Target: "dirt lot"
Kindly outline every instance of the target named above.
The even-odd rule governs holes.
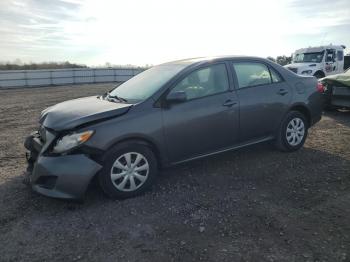
[[[0,261],[202,261],[350,261],[350,112],[335,112],[325,114],[321,122],[311,129],[305,147],[298,152],[287,154],[276,151],[269,145],[260,145],[204,159],[162,171],[157,183],[150,192],[141,197],[120,201],[113,201],[106,198],[96,185],[88,191],[85,203],[81,204],[52,199],[38,195],[21,183],[21,174],[25,167],[23,140],[28,133],[36,128],[39,114],[45,107],[67,99],[101,93],[109,89],[111,85],[74,86],[7,90],[0,91]]]

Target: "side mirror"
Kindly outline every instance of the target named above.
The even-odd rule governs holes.
[[[166,100],[169,103],[179,103],[184,102],[188,99],[187,98],[186,92],[182,91],[177,91],[175,92],[171,92],[167,95]]]

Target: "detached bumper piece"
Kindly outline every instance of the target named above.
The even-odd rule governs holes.
[[[46,146],[42,141],[39,133],[35,132],[30,135],[25,141],[25,146],[29,151],[26,156],[28,163],[27,173],[29,177],[29,183],[34,191],[47,196],[51,197],[67,199],[82,199],[92,178],[102,168],[103,167],[84,154],[78,154],[55,156],[45,156],[41,154],[42,149]]]

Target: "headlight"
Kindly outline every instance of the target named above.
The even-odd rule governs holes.
[[[94,132],[94,131],[89,130],[91,131],[87,131],[79,133],[74,133],[66,135],[59,139],[53,149],[54,154],[55,153],[61,153],[69,150],[85,142],[90,139]]]
[[[312,73],[312,70],[305,70],[304,72],[303,70],[301,74],[305,74],[308,75]]]

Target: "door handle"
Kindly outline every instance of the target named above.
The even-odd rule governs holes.
[[[283,96],[284,95],[288,93],[289,92],[285,89],[281,89],[276,93]]]
[[[229,107],[233,107],[232,106],[238,103],[232,100],[226,100],[228,101],[224,102],[223,106]]]

